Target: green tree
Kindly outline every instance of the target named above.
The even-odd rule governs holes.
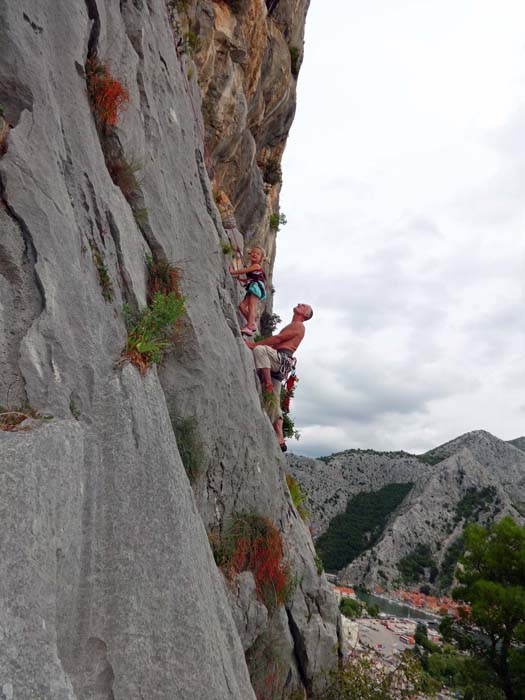
[[[367,606],[367,611],[370,616],[375,618],[379,616],[380,609],[378,605],[374,603],[368,603]]]
[[[431,653],[440,651],[438,645],[434,643],[428,638],[428,634],[427,627],[421,623],[417,623],[414,639],[416,644],[417,645],[427,652]]]
[[[322,673],[316,680],[314,685],[313,700],[403,700],[407,698],[412,698],[418,693],[432,693],[438,689],[438,684],[424,672],[417,658],[409,651],[405,651],[400,656],[396,667],[390,668],[379,662],[379,658],[375,654],[354,656],[349,657],[339,668]]]
[[[448,623],[448,633],[475,656],[482,659],[493,672],[494,684],[501,689],[507,700],[520,700],[525,697],[525,648],[525,527],[521,527],[510,517],[506,517],[489,529],[477,524],[469,525],[465,531],[465,552],[460,561],[457,576],[460,585],[453,590],[453,598],[469,602],[469,608],[464,610],[458,623]]]
[[[329,571],[339,571],[356,558],[364,551],[373,547],[379,539],[383,532],[390,515],[401,503],[410,491],[413,483],[393,483],[385,486],[377,491],[360,493],[353,496],[348,500],[345,513],[341,513],[332,518],[327,531],[318,538],[316,546],[325,567]]]
[[[359,601],[348,597],[343,597],[340,602],[339,609],[344,616],[348,618],[353,618],[358,617],[361,613],[362,606]]]
[[[432,583],[437,574],[437,569],[429,546],[419,542],[411,552],[399,561],[398,568],[402,575],[403,579],[406,583],[413,583],[417,582],[426,575],[426,571],[430,570],[430,580]]]

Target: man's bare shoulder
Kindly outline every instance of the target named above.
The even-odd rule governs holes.
[[[280,330],[279,334],[292,331],[295,334],[300,334],[304,335],[305,331],[304,323],[301,321],[292,321],[287,325]]]

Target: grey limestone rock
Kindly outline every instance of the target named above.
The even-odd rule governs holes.
[[[257,638],[266,630],[268,623],[268,611],[264,604],[258,600],[254,578],[251,572],[247,571],[239,574],[227,588],[232,612],[243,647],[245,651],[251,647]]]
[[[164,697],[168,690],[173,697],[251,698],[250,683],[220,574],[215,566],[177,450],[157,378],[152,371],[144,381],[129,365],[110,382],[104,404],[98,407],[97,425],[87,426],[74,420],[52,422],[0,437],[0,461],[7,489],[2,490],[4,592],[2,630],[8,642],[0,655],[2,676],[15,687],[16,697],[29,698],[37,688],[41,697],[106,698]],[[164,437],[158,441],[158,429]]]
[[[260,405],[251,354],[240,339],[236,316],[237,292],[218,244],[224,235],[205,169],[198,92],[186,82],[162,1],[47,0],[38,4],[24,0],[0,5],[0,96],[12,125],[5,154],[0,158],[0,322],[4,332],[0,339],[0,399],[17,407],[27,400],[36,411],[54,418],[12,433],[0,432],[1,532],[0,689],[18,699],[122,700],[168,698],[179,700],[247,700],[254,697],[240,637],[233,619],[224,580],[213,560],[206,531],[235,512],[253,510],[272,519],[284,533],[301,584],[286,617],[289,631],[282,638],[290,660],[296,658],[295,646],[303,639],[302,670],[294,660],[288,671],[304,680],[321,663],[334,662],[338,612],[316,572],[310,538],[289,500],[273,430]],[[160,255],[182,268],[187,311],[184,337],[159,370],[151,368],[144,377],[120,358],[127,339],[122,303],[136,310],[146,304],[146,254]],[[141,164],[137,201],[148,212],[140,220],[110,177],[87,96],[84,66],[89,45],[130,92],[130,102],[112,134],[127,161]],[[192,489],[181,461],[169,414],[195,419],[205,455],[202,470]],[[97,247],[112,288],[112,298],[105,298],[92,247]]]

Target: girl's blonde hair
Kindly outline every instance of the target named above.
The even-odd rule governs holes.
[[[266,257],[266,253],[265,250],[262,245],[257,244],[247,249],[248,254],[257,249],[261,251],[262,253],[262,261],[260,262],[264,262],[269,263],[269,259],[270,258]]]

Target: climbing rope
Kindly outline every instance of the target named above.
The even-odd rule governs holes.
[[[198,132],[203,144],[205,166],[208,171],[211,164],[211,158],[206,144],[205,133],[203,125],[202,115],[198,113],[192,95],[188,79],[185,71],[180,48],[182,44],[182,38],[177,35],[175,29],[175,21],[174,8],[165,5],[166,14],[168,22],[172,35],[175,49],[183,78],[183,82],[191,107]]]

